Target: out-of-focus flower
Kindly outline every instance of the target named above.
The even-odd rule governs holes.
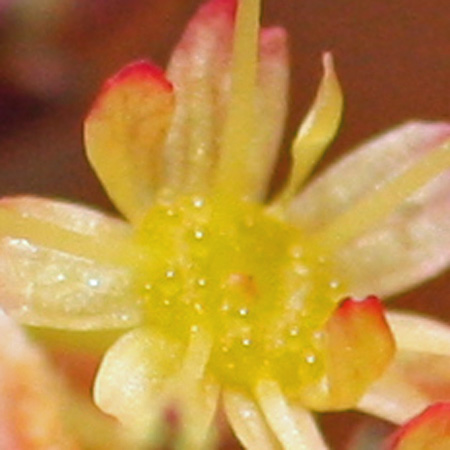
[[[11,450],[42,450],[47,449],[70,450],[89,448],[107,448],[116,450],[129,448],[132,443],[114,421],[102,414],[88,401],[70,391],[61,377],[47,359],[46,355],[35,343],[31,342],[15,322],[0,310],[0,330],[3,338],[0,348],[0,448]]]
[[[288,70],[285,32],[279,28],[258,29],[259,1],[212,0],[199,10],[175,51],[166,74],[146,62],[133,63],[107,82],[86,121],[85,134],[88,158],[108,193],[127,221],[64,202],[28,197],[2,199],[0,206],[0,293],[3,306],[19,321],[28,325],[77,330],[117,329],[126,331],[106,354],[96,380],[94,396],[97,404],[145,442],[164,438],[164,417],[179,427],[179,446],[198,449],[213,443],[211,426],[221,394],[226,416],[239,439],[247,448],[326,448],[309,411],[329,411],[356,408],[401,424],[430,404],[430,396],[404,375],[400,366],[406,354],[417,362],[422,353],[450,357],[450,329],[431,320],[400,313],[385,314],[379,300],[369,294],[388,296],[419,283],[446,268],[450,260],[450,125],[441,123],[412,123],[399,127],[363,145],[304,188],[304,184],[338,129],[343,101],[330,54],[324,57],[324,76],[316,98],[292,145],[292,171],[279,196],[264,204],[276,160],[286,109]]]
[[[64,406],[61,393],[62,387],[38,348],[28,341],[23,332],[14,321],[7,317],[4,312],[0,312],[0,328],[2,335],[2,343],[0,350],[0,447],[6,449],[38,449],[49,448],[72,449],[78,449],[74,437],[70,435],[64,416]]]

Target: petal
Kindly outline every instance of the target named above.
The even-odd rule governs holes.
[[[185,353],[183,363],[177,375],[172,379],[168,390],[173,398],[181,420],[181,427],[178,445],[182,448],[208,448],[212,446],[211,425],[215,416],[218,401],[219,387],[205,371],[210,358],[213,341],[209,333],[199,327],[192,327],[189,345]]]
[[[444,450],[450,448],[450,403],[438,403],[428,408],[419,415],[403,426],[393,435],[385,449],[394,450],[416,450],[425,449]]]
[[[23,323],[39,326],[50,326],[56,328],[89,329],[104,327],[127,327],[139,320],[137,304],[130,291],[131,270],[126,259],[137,257],[132,247],[127,245],[131,229],[124,223],[88,209],[62,202],[26,197],[18,197],[0,200],[0,294],[4,308]],[[123,258],[124,265],[118,265]]]
[[[450,327],[441,322],[417,315],[395,312],[390,312],[387,318],[395,337],[399,353],[394,365],[406,381],[428,397],[430,401],[450,400]]]
[[[277,159],[283,135],[288,108],[289,67],[286,32],[283,28],[262,28],[260,35],[260,45],[257,95],[256,128],[253,149],[249,154],[248,162],[251,181],[251,190],[250,197],[261,200],[267,192]]]
[[[356,408],[366,413],[374,415],[384,420],[399,424],[403,423],[422,411],[426,407],[429,405],[429,398],[406,379],[404,375],[394,364],[383,375],[378,381],[374,383],[361,399]]]
[[[244,446],[250,450],[276,450],[280,448],[280,445],[276,439],[271,429],[269,428],[265,419],[258,407],[251,398],[241,393],[230,391],[225,391],[223,395],[224,405],[225,411],[229,421],[237,437]]]
[[[283,449],[287,450],[310,449],[324,450],[328,448],[323,440],[311,414],[299,407],[293,407],[289,405],[278,384],[269,380],[263,380],[257,385],[255,394],[264,415],[269,425],[281,443]]]
[[[166,426],[167,417],[170,413],[180,427],[176,440],[180,448],[203,448],[210,438],[209,433],[216,409],[219,390],[214,382],[203,377],[199,380],[189,379],[190,368],[186,371],[186,364],[181,364],[184,355],[183,348],[177,343],[170,341],[156,331],[144,327],[125,334],[109,351],[102,362],[94,387],[94,399],[101,409],[119,419],[123,424],[139,440],[163,443],[166,438]],[[196,355],[188,355],[188,365],[198,359]]]
[[[411,122],[393,129],[368,141],[350,152],[326,171],[309,185],[293,202],[289,211],[290,219],[309,230],[314,230],[329,223],[335,218],[354,205],[360,199],[375,189],[379,190],[385,183],[394,178],[428,152],[434,149],[450,138],[450,124],[442,123]]]
[[[362,301],[358,301],[350,299],[344,301],[338,308],[325,326],[325,369],[328,387],[322,398],[311,397],[312,406],[321,409],[331,409],[336,410],[350,408],[355,405],[370,385],[385,371],[395,353],[395,343],[385,318],[383,308],[380,301],[375,297],[370,297]]]
[[[445,356],[450,356],[450,326],[438,321],[418,315],[396,312],[389,312],[387,315],[388,322],[394,335],[398,349],[402,351],[412,351]]]
[[[292,161],[292,168],[288,182],[281,194],[281,201],[284,205],[289,203],[309,176],[319,161],[322,155],[337,133],[341,121],[343,106],[343,95],[335,71],[331,53],[324,53],[323,58],[324,73],[316,97],[305,118],[301,124],[291,149]]]
[[[363,295],[376,291],[378,295],[387,296],[393,295],[419,284],[429,278],[437,275],[449,265],[450,258],[450,176],[447,172],[408,201],[403,210],[395,214],[382,225],[351,243],[338,254],[337,262],[341,276],[348,281],[349,290],[355,295]]]
[[[166,147],[167,174],[166,183],[180,190],[201,190],[209,186],[214,178],[210,176],[216,167],[230,95],[231,71],[231,58],[236,10],[236,0],[212,0],[201,7],[187,28],[171,59],[168,69],[168,76],[174,84],[177,96],[177,102],[173,125],[171,129]],[[259,60],[256,101],[257,127],[246,163],[252,191],[250,195],[261,197],[265,192],[276,158],[287,110],[288,62],[285,31],[279,28],[264,29],[260,34],[259,53]]]
[[[134,435],[145,439],[150,432],[163,433],[162,420],[168,408],[165,397],[163,398],[164,388],[169,380],[179,368],[182,355],[182,348],[177,344],[169,341],[164,337],[156,332],[145,328],[139,328],[124,335],[107,353],[100,367],[94,386],[94,400],[103,411],[119,419]],[[151,436],[157,439],[163,436]]]
[[[427,398],[429,403],[440,401],[450,401],[450,356],[420,352],[412,352],[402,351],[396,359],[395,364],[396,370],[400,373],[404,380],[416,389]]]
[[[57,200],[51,200],[30,196],[17,196],[15,197],[3,197],[0,201],[0,207],[16,211],[23,216],[35,218],[47,223],[56,225],[60,228],[84,235],[95,237],[97,238],[103,234],[114,235],[115,238],[120,238],[121,235],[127,235],[130,231],[130,227],[121,220],[110,217],[102,213],[92,209],[71,203]]]
[[[130,220],[134,222],[138,221],[146,211],[152,202],[156,191],[160,188],[163,180],[163,164],[162,151],[174,108],[174,98],[172,86],[166,79],[160,69],[147,62],[142,61],[131,64],[107,81],[85,121],[85,141],[88,158],[110,197],[120,211]]]
[[[2,336],[2,343],[0,350],[0,447],[4,449],[46,449],[55,448],[67,450],[79,448],[66,430],[66,414],[62,386],[38,349],[28,341],[26,337],[13,321],[0,310],[0,329]]]
[[[328,220],[331,229],[321,233],[335,242],[350,233],[354,237],[336,250],[330,243],[322,244],[332,253],[336,255],[336,268],[352,295],[365,296],[373,292],[383,296],[391,295],[419,283],[441,271],[450,261],[450,174],[448,170],[424,185],[413,194],[404,198],[398,191],[382,190],[399,175],[415,164],[416,170],[428,170],[427,162],[434,156],[448,158],[449,148],[438,146],[447,141],[450,135],[450,126],[445,124],[420,124],[414,123],[400,128],[368,144],[353,155],[346,158],[316,182],[305,194],[306,203],[302,205],[303,225],[309,227],[319,227]],[[384,196],[382,202],[397,202],[396,197],[400,199],[392,212],[379,222],[368,222],[367,218],[375,211],[375,217],[385,207],[363,201],[388,191],[389,197]],[[352,171],[356,174],[363,173],[368,182],[353,181]],[[310,208],[313,197],[317,204],[314,211]],[[322,208],[324,221],[317,216],[318,211]],[[439,164],[435,167],[440,170],[446,169]],[[415,182],[415,178],[411,176],[408,182]],[[327,238],[322,236],[321,242],[327,242]],[[351,202],[357,202],[352,211]],[[433,168],[436,163],[430,163],[428,167]],[[362,211],[357,210],[360,205],[364,206]],[[300,197],[297,207],[302,202]]]
[[[197,187],[190,184],[206,182],[203,177],[208,175],[217,156],[219,137],[224,114],[223,107],[227,86],[234,20],[236,9],[236,0],[214,0],[203,5],[189,23],[180,42],[174,51],[168,66],[167,73],[175,88],[177,99],[173,123],[168,138],[165,153],[167,167],[166,184],[179,190],[183,190],[188,182],[191,189]]]

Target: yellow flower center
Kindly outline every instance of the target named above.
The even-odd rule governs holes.
[[[238,204],[211,199],[196,197],[184,197],[171,204],[159,203],[149,211],[137,232],[137,242],[147,255],[138,272],[136,285],[144,306],[146,324],[159,329],[171,337],[188,344],[190,334],[197,329],[205,330],[213,341],[208,370],[222,382],[247,389],[264,375],[282,380],[286,389],[317,382],[323,374],[322,340],[321,329],[344,290],[331,275],[329,263],[308,244],[307,236],[302,235],[301,230],[285,223],[259,205],[242,202]]]

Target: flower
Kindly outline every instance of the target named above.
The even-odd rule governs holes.
[[[385,314],[377,295],[385,297],[413,286],[447,268],[450,260],[450,206],[449,202],[450,124],[410,122],[368,142],[307,185],[303,186],[339,127],[343,101],[330,54],[323,56],[324,75],[315,100],[292,145],[292,169],[285,187],[272,200],[264,202],[276,159],[285,116],[288,79],[286,37],[282,28],[258,29],[259,1],[211,0],[198,11],[174,53],[166,74],[146,61],[129,65],[106,83],[85,122],[87,157],[125,221],[74,204],[30,197],[6,198],[0,202],[0,292],[4,308],[22,324],[79,331],[116,329],[123,334],[106,353],[95,382],[94,398],[101,409],[119,419],[140,441],[156,443],[164,432],[164,418],[170,414],[172,424],[179,427],[179,447],[198,449],[214,443],[211,425],[220,399],[236,435],[247,448],[326,448],[309,411],[329,411],[356,408],[403,424],[435,400],[423,385],[407,375],[406,364],[419,365],[422,355],[450,357],[450,328],[431,319],[398,312]]]
[[[1,402],[0,415],[1,419],[0,440],[3,448],[19,449],[24,448],[36,449],[41,448],[47,448],[76,449],[75,438],[70,433],[64,419],[63,410],[64,406],[61,384],[45,360],[40,349],[29,341],[15,322],[6,316],[4,312],[0,310],[0,327],[4,341],[0,349],[0,388]]]
[[[29,449],[33,450],[55,448],[63,450],[74,450],[84,448],[104,448],[119,449],[128,448],[133,442],[116,423],[93,407],[92,403],[71,391],[49,361],[45,352],[29,339],[18,325],[0,309],[0,328],[4,341],[0,349],[0,437],[1,447],[6,449]],[[103,436],[99,446],[98,435]]]

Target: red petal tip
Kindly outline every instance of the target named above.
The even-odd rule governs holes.
[[[446,443],[450,445],[450,402],[442,402],[431,405],[420,414],[398,429],[389,439],[384,450],[407,450],[413,443],[413,448],[444,448],[442,445]],[[440,446],[435,447],[433,445]]]
[[[104,90],[107,90],[125,81],[133,80],[147,80],[153,82],[159,83],[164,89],[171,90],[173,89],[172,84],[167,79],[162,69],[148,61],[144,60],[138,60],[127,65],[105,82],[104,86]]]
[[[106,81],[100,91],[90,111],[88,116],[92,114],[97,108],[106,94],[126,82],[141,82],[157,86],[161,89],[169,92],[173,91],[173,84],[166,78],[163,70],[149,61],[144,60],[140,60],[131,63],[122,68],[121,70],[107,80]]]
[[[238,2],[235,0],[212,0],[201,6],[199,10],[197,18],[205,18],[213,16],[221,15],[225,15],[229,16],[234,19],[236,15]]]
[[[261,50],[265,56],[278,55],[282,51],[284,52],[286,48],[288,36],[286,30],[281,27],[268,27],[261,29],[260,40]]]
[[[384,307],[380,299],[373,295],[362,299],[347,298],[342,301],[337,310],[337,314],[344,315],[353,314],[356,310],[362,311],[366,311],[370,313],[380,314],[384,316]]]

